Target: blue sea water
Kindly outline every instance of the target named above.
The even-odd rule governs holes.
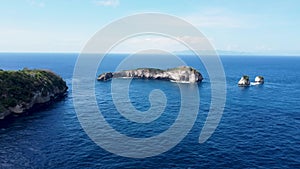
[[[300,57],[244,56],[222,56],[221,59],[226,76],[227,90],[226,104],[223,116],[215,132],[205,143],[199,144],[198,138],[209,110],[211,98],[210,83],[208,75],[200,61],[192,56],[182,56],[183,61],[201,71],[204,77],[203,82],[198,85],[201,98],[199,112],[194,126],[183,140],[177,145],[168,151],[156,156],[139,159],[118,156],[103,149],[93,142],[82,129],[74,109],[72,91],[72,75],[78,54],[28,53],[0,53],[0,68],[6,70],[16,70],[26,68],[34,68],[51,69],[65,79],[69,88],[68,96],[63,100],[29,115],[13,119],[9,124],[2,124],[0,130],[0,168],[158,168],[292,168],[300,168]],[[128,121],[119,114],[114,106],[110,93],[110,82],[95,82],[95,92],[99,106],[108,123],[119,132],[129,136],[142,138],[154,136],[168,129],[177,117],[180,104],[180,95],[178,87],[175,83],[151,80],[132,80],[130,88],[130,98],[133,105],[140,111],[145,111],[151,107],[148,97],[150,92],[154,89],[161,89],[168,98],[166,108],[161,117],[151,123],[141,124]],[[237,82],[243,74],[248,74],[253,82],[255,75],[261,75],[265,77],[265,84],[261,86],[253,86],[246,88],[237,87]],[[113,71],[122,59],[124,55],[108,55],[98,72]]]

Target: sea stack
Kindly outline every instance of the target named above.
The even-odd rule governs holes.
[[[249,76],[245,75],[243,76],[242,76],[238,83],[238,87],[239,86],[243,87],[250,86],[250,83]]]
[[[111,73],[113,72],[104,73],[99,75],[97,79],[99,81],[105,81],[109,80],[113,78],[131,78],[148,79],[167,80],[175,82],[184,83],[193,83],[200,82],[204,79],[203,78],[200,72],[193,68],[188,66],[182,66],[174,68],[165,70],[164,70],[153,68],[140,68],[132,70],[127,70]]]
[[[255,81],[255,83],[259,84],[263,84],[264,82],[264,77],[262,76],[256,76]]]

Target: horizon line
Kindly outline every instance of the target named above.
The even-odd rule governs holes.
[[[0,51],[0,54],[23,54],[21,53],[28,54],[79,54],[82,52],[76,51]],[[232,54],[219,54],[217,51],[218,56],[273,56],[278,57],[282,56],[293,57],[300,57],[300,53],[298,54],[262,54],[256,53],[258,54],[253,53],[249,53],[245,52],[237,53],[239,51],[231,51],[235,53]],[[113,54],[111,55],[120,54],[131,54],[133,53],[123,52],[117,52],[115,53],[105,53],[108,54]],[[139,55],[151,55],[160,54],[162,53],[139,53]],[[192,54],[186,53],[188,54],[178,54],[178,53],[174,55],[177,55],[182,56],[184,55],[189,56],[194,54]],[[98,53],[90,53],[93,54],[100,54]],[[172,52],[173,54],[176,52]]]

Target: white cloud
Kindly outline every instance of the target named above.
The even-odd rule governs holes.
[[[120,5],[120,4],[119,0],[97,0],[93,2],[95,3],[95,4],[99,6],[109,6],[116,7]]]
[[[189,36],[177,37],[174,39],[162,36],[156,35],[143,35],[139,36],[133,37],[125,40],[113,48],[111,52],[114,53],[131,53],[133,52],[146,50],[153,49],[171,52],[185,50],[190,50],[181,42],[186,42],[190,44],[194,47],[196,46],[197,47],[193,49],[195,50],[205,50],[207,39],[204,38],[206,37],[193,37]]]
[[[237,16],[230,13],[225,10],[221,9],[208,9],[183,17],[194,25],[198,27],[218,28],[237,28],[244,27],[244,23],[240,18],[240,16]]]
[[[119,44],[113,48],[112,53],[130,53],[143,50],[155,49],[159,50],[168,51],[172,51],[172,50],[177,48],[179,47],[183,48],[177,42],[171,39],[165,37],[151,36],[147,35],[149,36],[140,36],[134,37],[127,39]]]

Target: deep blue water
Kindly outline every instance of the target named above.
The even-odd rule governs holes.
[[[122,157],[111,153],[96,145],[84,132],[78,120],[74,109],[72,97],[72,78],[74,66],[76,62],[77,54],[9,54],[1,53],[0,58],[0,69],[15,70],[25,68],[36,68],[51,69],[65,79],[69,87],[68,96],[63,100],[43,109],[26,116],[13,119],[9,124],[3,125],[0,129],[0,168],[149,168],[275,168],[300,168],[300,57],[242,56],[227,56],[221,57],[226,76],[227,90],[227,99],[222,119],[213,135],[203,144],[198,144],[198,138],[208,112],[210,104],[210,82],[204,67],[199,60],[191,56],[182,57],[187,64],[200,70],[204,77],[203,82],[198,85],[201,98],[199,112],[195,124],[188,134],[180,143],[170,150],[157,156],[140,159]],[[178,84],[164,81],[133,80],[130,87],[130,96],[132,104],[140,111],[145,111],[151,107],[148,97],[152,89],[161,89],[168,98],[166,108],[161,117],[151,123],[141,124],[130,122],[119,114],[113,104],[110,92],[110,83],[96,82],[95,85],[98,104],[108,123],[118,131],[129,136],[142,138],[154,136],[168,129],[177,117],[180,105]],[[263,75],[266,83],[262,86],[253,86],[246,88],[237,87],[237,82],[243,74],[248,74],[253,82],[255,75]],[[123,55],[113,55],[107,57],[97,72],[112,71],[122,59]]]

